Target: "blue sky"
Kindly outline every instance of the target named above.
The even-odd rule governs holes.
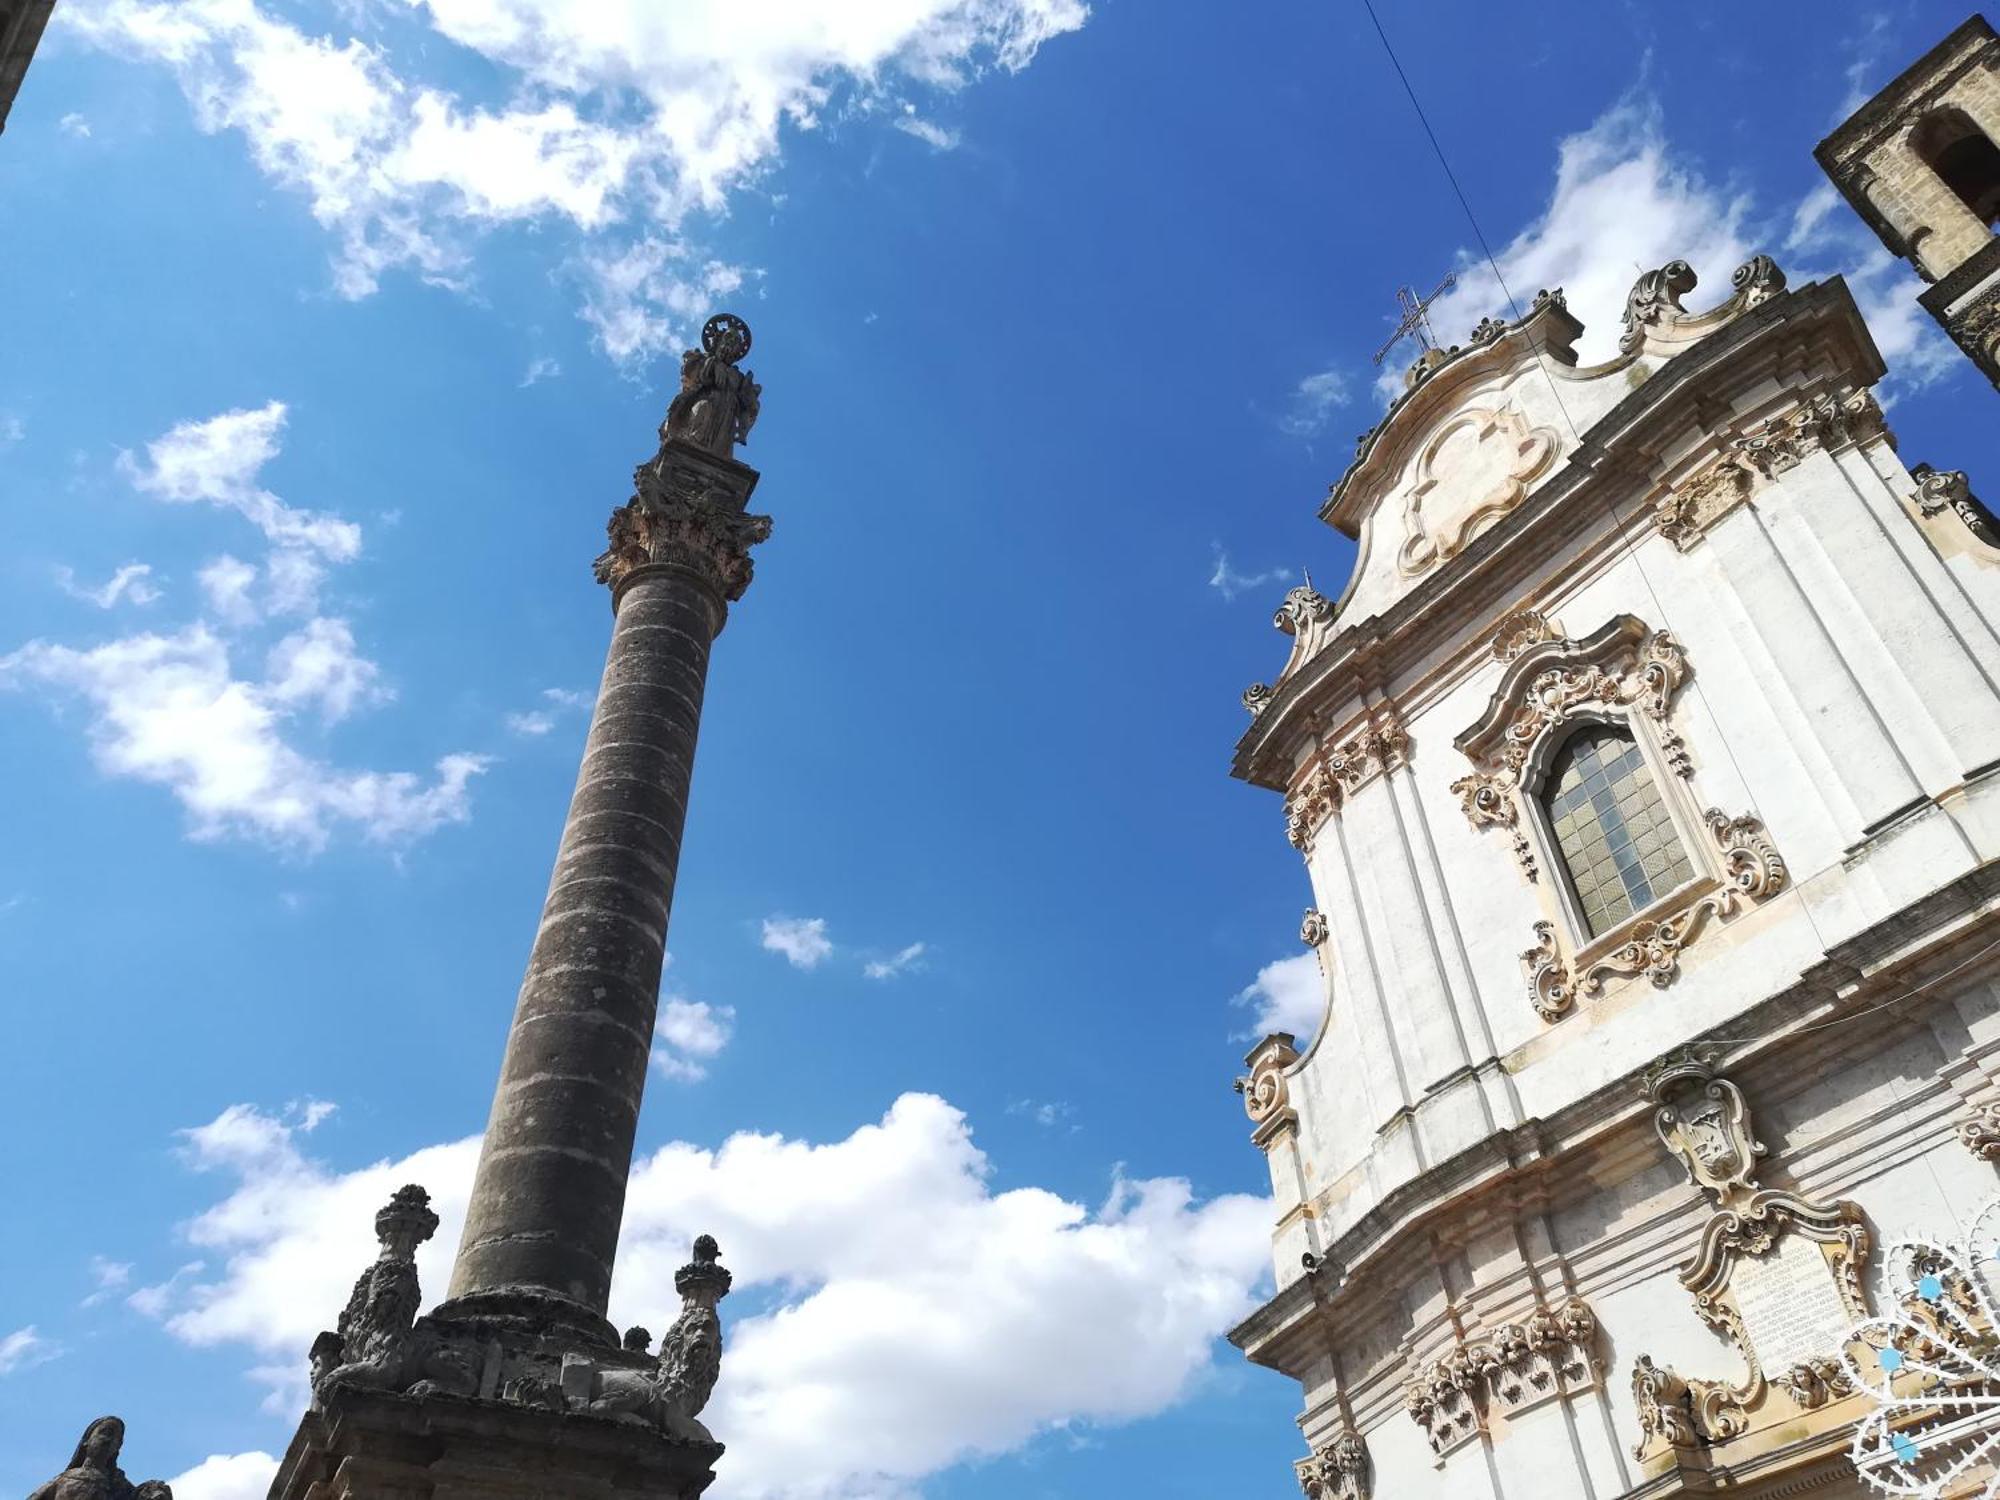
[[[12,772],[0,847],[0,961],[10,1038],[0,1117],[18,1231],[0,1251],[0,1491],[32,1488],[102,1408],[129,1418],[128,1466],[198,1500],[258,1495],[297,1415],[305,1343],[338,1312],[385,1191],[414,1176],[451,1212],[462,1193],[574,771],[609,621],[588,564],[665,407],[677,352],[707,310],[728,305],[752,322],[766,411],[748,450],[778,528],[717,649],[673,928],[663,1027],[614,1314],[662,1328],[686,1237],[711,1229],[740,1277],[715,1427],[730,1444],[721,1497],[1290,1496],[1296,1389],[1215,1343],[1268,1275],[1262,1169],[1229,1082],[1260,1020],[1311,1027],[1318,1007],[1294,934],[1308,892],[1274,798],[1226,777],[1241,688],[1283,660],[1269,613],[1301,568],[1336,586],[1352,555],[1312,514],[1383,398],[1369,358],[1393,320],[1393,288],[1459,270],[1447,333],[1505,306],[1359,7],[1060,0],[852,0],[767,6],[553,0],[64,0],[1,143],[0,756]],[[1526,27],[1469,3],[1385,7],[1385,19],[1517,297],[1560,282],[1602,352],[1636,271],[1685,254],[1714,298],[1747,252],[1768,249],[1797,279],[1846,272],[1891,362],[1904,458],[1978,470],[1992,397],[1914,309],[1914,288],[1823,187],[1809,149],[1850,103],[1963,19],[1960,6],[1543,7]],[[439,1292],[455,1220],[422,1265]]]

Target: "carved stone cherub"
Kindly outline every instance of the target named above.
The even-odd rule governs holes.
[[[126,1427],[119,1417],[107,1416],[92,1420],[79,1441],[68,1465],[61,1473],[32,1492],[27,1500],[172,1500],[171,1488],[156,1479],[133,1487],[118,1464]]]

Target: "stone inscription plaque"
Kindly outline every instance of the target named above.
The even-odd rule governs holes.
[[[1851,1320],[1841,1299],[1832,1272],[1818,1244],[1796,1233],[1784,1234],[1772,1251],[1761,1257],[1736,1259],[1728,1283],[1764,1373],[1774,1379],[1809,1356],[1835,1356]]]

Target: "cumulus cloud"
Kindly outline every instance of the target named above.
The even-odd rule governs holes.
[[[1759,206],[1749,194],[1719,185],[1671,145],[1659,101],[1633,94],[1559,145],[1555,186],[1542,213],[1495,254],[1506,283],[1523,312],[1538,289],[1564,287],[1569,308],[1586,326],[1577,348],[1585,364],[1614,355],[1626,297],[1639,274],[1674,259],[1687,259],[1704,282],[1692,305],[1701,306],[1728,294],[1728,274],[1753,253],[1786,251],[1793,283],[1844,271],[1873,334],[1898,378],[1920,386],[1950,366],[1950,347],[1915,305],[1916,277],[1889,256],[1851,214],[1833,212],[1839,200],[1830,185],[1821,183],[1796,206]],[[1457,260],[1457,286],[1431,306],[1431,320],[1445,343],[1463,342],[1480,317],[1509,314],[1506,298],[1485,260],[1464,249]],[[1386,400],[1402,390],[1403,367],[1386,368],[1376,387]]]
[[[56,583],[65,594],[103,609],[111,609],[124,599],[141,606],[156,602],[161,596],[159,590],[148,581],[153,573],[149,564],[131,563],[119,567],[103,585],[92,587],[78,583],[73,570],[66,566],[59,566],[55,571]]]
[[[1247,574],[1237,570],[1219,543],[1213,547],[1214,567],[1208,579],[1209,586],[1217,590],[1226,601],[1233,601],[1247,591],[1285,580],[1290,576],[1287,569],[1273,568],[1260,572]]]
[[[1250,1009],[1254,1013],[1249,1029],[1240,1035],[1245,1039],[1258,1039],[1274,1032],[1289,1032],[1304,1043],[1319,1029],[1326,1005],[1325,984],[1316,954],[1309,952],[1265,964],[1251,983],[1231,999],[1233,1005]]]
[[[907,1093],[879,1121],[827,1142],[741,1132],[713,1148],[677,1141],[639,1160],[632,1177],[611,1316],[662,1329],[678,1307],[671,1280],[696,1232],[715,1233],[736,1276],[736,1305],[755,1304],[756,1313],[729,1317],[723,1379],[704,1419],[731,1448],[726,1469],[731,1492],[748,1500],[837,1500],[906,1494],[927,1476],[969,1459],[1009,1452],[1050,1429],[1127,1421],[1165,1410],[1210,1364],[1218,1335],[1252,1308],[1267,1262],[1268,1202],[1241,1194],[1198,1201],[1185,1181],[1113,1179],[1096,1209],[1033,1186],[997,1191],[965,1117],[941,1098]],[[358,1269],[372,1257],[372,1212],[403,1182],[426,1184],[443,1225],[417,1257],[424,1288],[434,1300],[444,1287],[478,1149],[473,1138],[342,1173],[307,1155],[295,1125],[240,1105],[187,1137],[190,1162],[231,1176],[229,1192],[186,1227],[188,1238],[224,1265],[214,1277],[184,1284],[162,1315],[170,1332],[192,1344],[244,1346],[273,1383],[301,1376],[311,1338],[337,1314]]]
[[[0,1337],[0,1377],[20,1372],[48,1362],[60,1356],[63,1351],[60,1346],[39,1334],[37,1326],[29,1325]]]
[[[58,128],[64,133],[79,138],[89,138],[92,134],[92,129],[86,117],[79,112],[71,112],[63,115],[58,122]]]
[[[926,950],[926,943],[919,941],[906,946],[887,958],[867,961],[863,969],[865,977],[875,980],[887,980],[923,966],[922,960]]]
[[[361,544],[360,527],[337,516],[291,508],[257,482],[262,468],[278,455],[288,412],[285,403],[274,401],[257,410],[232,410],[210,419],[182,423],[148,446],[143,463],[126,452],[119,464],[136,489],[162,500],[180,503],[204,501],[234,509],[258,527],[275,547],[315,552],[336,563],[358,556]]]
[[[808,970],[813,969],[830,957],[835,948],[827,935],[827,924],[824,918],[800,918],[773,916],[762,920],[761,927],[761,945],[765,950],[782,954],[793,967]]]
[[[469,784],[488,762],[463,751],[439,758],[430,774],[345,769],[299,747],[294,735],[304,715],[329,726],[390,697],[377,664],[362,654],[347,621],[315,614],[319,584],[329,563],[345,562],[360,552],[360,527],[336,515],[292,508],[260,484],[260,471],[276,454],[287,410],[278,402],[178,426],[148,446],[143,462],[126,455],[120,464],[137,490],[169,503],[210,502],[249,519],[273,544],[262,570],[225,553],[198,573],[208,615],[172,632],[148,632],[84,647],[36,639],[0,657],[0,687],[36,686],[85,701],[92,712],[87,734],[99,769],[166,787],[185,807],[195,838],[243,836],[311,852],[323,847],[335,827],[350,827],[375,842],[402,844],[470,816]],[[238,672],[243,643],[232,636],[272,617],[301,614],[305,622],[267,647],[260,674]],[[141,598],[147,569],[133,564],[114,578],[101,602]]]
[[[1084,0],[906,0],[782,6],[748,22],[729,0],[687,0],[668,13],[642,0],[583,5],[567,0],[410,0],[405,13],[425,31],[398,55],[386,43],[308,32],[257,0],[68,0],[57,20],[91,45],[174,72],[202,130],[240,132],[259,171],[303,199],[334,240],[334,285],[345,297],[368,296],[387,272],[404,269],[448,286],[466,283],[479,233],[498,225],[527,223],[560,231],[560,252],[581,275],[585,314],[608,355],[627,363],[669,347],[692,302],[711,295],[717,272],[685,232],[691,218],[715,216],[777,161],[783,130],[810,130],[831,113],[890,110],[892,122],[943,145],[952,132],[918,115],[909,93],[945,98],[987,71],[1024,69],[1044,43],[1085,24]],[[425,76],[442,41],[470,50],[491,65],[498,103],[468,98]]]
[[[652,1063],[667,1077],[686,1082],[698,1081],[706,1076],[706,1065],[725,1048],[733,1033],[735,1014],[734,1007],[716,1006],[678,996],[664,998],[656,1020]]]
[[[264,1500],[279,1466],[278,1458],[260,1451],[232,1455],[213,1455],[168,1482],[176,1500]]]

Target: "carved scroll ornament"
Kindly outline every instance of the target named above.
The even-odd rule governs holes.
[[[1784,1368],[1772,1369],[1732,1285],[1740,1263],[1767,1261],[1787,1235],[1797,1235],[1817,1248],[1820,1265],[1805,1274],[1831,1277],[1829,1295],[1848,1318],[1866,1318],[1869,1309],[1862,1278],[1871,1240],[1860,1207],[1848,1200],[1823,1202],[1757,1184],[1757,1163],[1767,1149],[1757,1140],[1745,1096],[1735,1083],[1717,1073],[1702,1050],[1690,1048],[1671,1053],[1647,1071],[1644,1086],[1656,1105],[1655,1128],[1687,1172],[1689,1182],[1708,1195],[1715,1206],[1692,1261],[1678,1273],[1698,1315],[1734,1346],[1746,1365],[1745,1378],[1734,1381],[1685,1377],[1639,1354],[1632,1374],[1642,1433],[1634,1454],[1644,1462],[1671,1448],[1728,1442],[1765,1417],[1767,1398],[1775,1391],[1797,1410],[1816,1410],[1853,1389],[1840,1368],[1837,1346],[1795,1357]]]
[[[1273,1033],[1258,1044],[1244,1059],[1251,1072],[1236,1080],[1234,1087],[1243,1097],[1246,1112],[1253,1125],[1252,1140],[1261,1148],[1268,1149],[1281,1133],[1296,1126],[1297,1113],[1289,1097],[1289,1071],[1299,1058],[1294,1039],[1289,1033]]]
[[[1525,1320],[1462,1339],[1446,1354],[1418,1369],[1405,1386],[1405,1407],[1424,1432],[1434,1452],[1443,1456],[1483,1429],[1488,1411],[1495,1406],[1507,1413],[1551,1396],[1585,1388],[1597,1378],[1596,1342],[1599,1324],[1585,1300],[1573,1296],[1557,1308],[1541,1308]]]
[[[1406,762],[1410,738],[1393,709],[1378,709],[1366,725],[1332,746],[1322,748],[1304,766],[1295,779],[1286,803],[1287,835],[1294,847],[1310,857],[1317,833],[1355,791],[1378,776]]]
[[[1521,954],[1531,1004],[1546,1021],[1560,1020],[1578,997],[1594,998],[1615,978],[1645,976],[1654,986],[1664,988],[1678,977],[1680,954],[1711,920],[1733,917],[1747,900],[1760,902],[1784,887],[1788,878],[1784,862],[1764,833],[1762,822],[1750,816],[1732,818],[1716,809],[1708,809],[1703,821],[1714,839],[1724,877],[1722,885],[1671,916],[1634,924],[1623,942],[1586,962],[1575,976],[1551,921],[1536,922],[1534,943]]]

